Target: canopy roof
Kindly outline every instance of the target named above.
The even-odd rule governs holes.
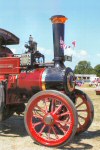
[[[15,36],[15,35],[10,32],[0,28],[0,45],[8,45],[19,44],[19,38]]]

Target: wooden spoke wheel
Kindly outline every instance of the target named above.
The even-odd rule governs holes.
[[[75,91],[76,100],[76,104],[75,104],[78,115],[78,123],[77,130],[76,134],[79,134],[87,130],[91,124],[93,120],[94,114],[94,108],[92,103],[89,97],[83,92],[77,89]]]
[[[24,119],[25,123],[25,126],[27,131],[32,138],[33,139],[38,143],[46,146],[55,147],[59,147],[63,146],[67,143],[72,139],[76,132],[77,126],[77,118],[78,120],[77,113],[75,107],[71,101],[67,96],[60,92],[52,90],[45,90],[47,91],[42,91],[36,94],[30,99],[26,108]],[[68,116],[62,121],[60,118],[64,116]],[[64,107],[64,111],[61,111],[63,107]]]
[[[5,104],[5,100],[4,87],[1,82],[0,84],[0,121],[4,120],[3,119],[3,111]]]

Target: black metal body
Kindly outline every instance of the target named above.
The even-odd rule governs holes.
[[[60,44],[62,44],[60,42],[61,40],[64,41],[64,24],[58,23],[54,24],[53,25],[53,36],[54,50],[54,59],[55,63],[57,61],[63,61],[64,59],[64,51],[63,46],[62,48]]]
[[[51,17],[51,20],[53,24],[52,25],[53,31],[53,38],[54,52],[54,60],[55,68],[57,66],[58,67],[62,67],[63,69],[64,66],[64,62],[63,64],[64,60],[64,46],[63,48],[64,40],[64,23],[59,22],[55,22],[53,23],[53,19],[56,17],[59,18],[60,17],[64,17],[66,20],[65,16],[57,15],[59,16],[55,16]]]

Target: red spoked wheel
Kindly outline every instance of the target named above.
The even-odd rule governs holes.
[[[78,115],[78,123],[77,130],[76,134],[79,134],[87,130],[91,124],[93,120],[94,114],[94,108],[92,103],[89,97],[83,92],[77,89],[75,89],[76,103],[77,104],[75,104]]]
[[[40,144],[47,146],[54,147],[59,147],[63,146],[67,143],[72,139],[76,132],[77,126],[77,115],[75,107],[71,101],[67,96],[60,92],[52,90],[45,90],[47,91],[42,91],[36,94],[30,99],[26,108],[24,120],[26,129],[29,134],[34,140]],[[66,115],[65,119],[61,120],[61,116],[62,117]],[[62,107],[65,110],[63,111],[62,112]]]

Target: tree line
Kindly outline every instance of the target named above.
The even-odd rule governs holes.
[[[75,66],[74,73],[77,74],[96,74],[99,78],[100,76],[100,64],[97,64],[94,68],[92,67],[90,62],[88,61],[82,61],[78,62],[79,63]]]

